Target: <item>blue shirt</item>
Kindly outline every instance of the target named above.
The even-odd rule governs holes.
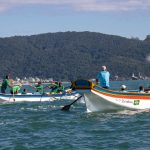
[[[110,73],[107,71],[102,71],[98,73],[97,78],[100,82],[100,86],[105,87],[107,87],[108,89],[109,85],[109,81]]]

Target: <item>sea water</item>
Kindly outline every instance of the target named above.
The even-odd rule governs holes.
[[[104,113],[97,112],[95,113],[87,113],[86,108],[84,103],[80,103],[78,102],[71,106],[70,111],[66,112],[60,110],[63,106],[72,102],[71,100],[58,100],[60,101],[42,102],[15,103],[5,104],[0,104],[0,150],[146,150],[150,149],[150,110],[145,110],[133,111],[127,110],[114,112]],[[129,89],[134,89],[141,85],[150,86],[150,81],[148,80],[146,81],[130,81],[112,82],[111,85],[112,87],[117,89],[122,84],[126,84]]]

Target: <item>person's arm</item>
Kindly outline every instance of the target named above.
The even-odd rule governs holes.
[[[62,88],[63,92],[65,89],[63,85]]]
[[[100,73],[98,73],[96,77],[96,84],[98,84],[99,78],[100,77]]]
[[[98,84],[98,79],[96,79],[96,84]]]
[[[65,89],[64,86],[61,86],[60,88],[60,92],[61,90],[62,92],[66,90]]]
[[[8,86],[10,89],[13,85],[12,80],[6,80]]]

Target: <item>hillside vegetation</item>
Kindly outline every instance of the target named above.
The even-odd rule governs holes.
[[[150,55],[150,39],[149,35],[145,40],[131,39],[126,38],[118,36],[110,35],[92,32],[59,32],[55,33],[51,33],[29,36],[18,36],[6,38],[0,38],[0,75],[1,77],[8,73],[15,77],[25,77],[35,76],[43,78],[51,77],[56,80],[73,80],[79,78],[95,78],[96,75],[101,68],[101,65],[106,65],[111,74],[112,79],[116,74],[120,77],[131,77],[133,72],[136,74],[140,73],[145,76],[150,76],[150,62],[148,62],[146,58]]]

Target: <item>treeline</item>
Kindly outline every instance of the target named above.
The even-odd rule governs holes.
[[[29,36],[18,36],[6,38],[0,38],[0,77],[4,76],[4,75],[9,73],[14,77],[31,77],[49,78],[51,77],[56,80],[73,80],[79,78],[95,78],[96,75],[101,68],[101,65],[107,65],[110,72],[112,79],[116,74],[120,77],[131,77],[133,72],[136,74],[140,73],[145,76],[150,76],[150,62],[148,62],[148,55],[150,55],[150,39],[149,35],[145,40],[133,39],[135,38],[130,39],[118,36],[110,35],[92,32],[59,32],[55,33],[51,33]]]

